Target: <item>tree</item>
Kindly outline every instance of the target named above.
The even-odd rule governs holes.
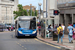
[[[37,11],[35,9],[35,16],[37,16]]]
[[[15,19],[19,16],[28,16],[29,13],[29,17],[31,15],[31,11],[30,9],[28,13],[27,14],[27,10],[23,9],[23,7],[20,3],[18,6],[18,11],[14,11],[13,13],[15,14],[15,18],[13,19]],[[37,11],[33,12],[35,11],[32,11],[32,16],[37,16]]]
[[[15,19],[19,16],[25,16],[23,15],[28,16],[28,14],[26,10],[22,8],[24,7],[20,4],[18,6],[19,11],[18,9],[18,11],[14,11],[15,16],[14,20]]]
[[[35,11],[32,11],[32,16],[37,16],[37,11],[33,12]],[[29,15],[31,15],[31,10],[29,10]]]

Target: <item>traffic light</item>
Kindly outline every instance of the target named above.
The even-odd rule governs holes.
[[[54,15],[58,15],[59,14],[59,10],[54,10]]]

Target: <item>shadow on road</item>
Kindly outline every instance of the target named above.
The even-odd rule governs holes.
[[[27,36],[23,36],[21,37],[17,37],[17,39],[33,39],[38,37]]]

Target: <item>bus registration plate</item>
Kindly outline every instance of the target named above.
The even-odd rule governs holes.
[[[30,35],[26,35],[24,36],[28,36]]]

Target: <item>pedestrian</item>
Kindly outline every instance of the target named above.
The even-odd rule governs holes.
[[[64,39],[64,34],[65,28],[64,24],[62,24],[63,32],[63,37]]]
[[[54,28],[56,28],[56,24],[55,23]]]
[[[59,38],[61,38],[61,45],[63,42],[63,27],[62,29],[61,25],[60,23],[58,29],[57,27],[57,31],[58,35],[57,33],[58,37],[58,42],[56,43],[59,43]]]
[[[59,27],[58,24],[57,24],[55,28],[56,29]]]
[[[51,29],[51,25],[52,24],[48,25],[48,29]]]
[[[73,43],[73,37],[72,39],[73,33],[73,28],[69,22],[67,29],[68,33],[68,35],[69,43]]]
[[[51,25],[51,23],[48,27],[49,34],[48,32],[48,37],[49,39],[52,32],[53,28]]]
[[[38,28],[39,34],[40,36],[41,27],[41,23],[39,21],[38,25],[39,24]]]
[[[11,28],[9,26],[9,31],[11,31]]]
[[[73,30],[73,38],[75,41],[75,24],[72,26],[74,27]]]
[[[11,31],[13,31],[13,26],[11,26]]]

